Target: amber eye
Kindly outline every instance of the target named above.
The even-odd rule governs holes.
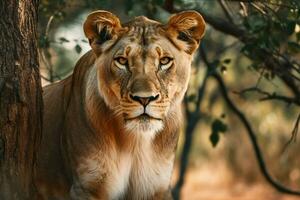
[[[164,57],[160,59],[160,63],[161,65],[165,65],[172,61],[173,59],[169,57]]]
[[[116,61],[120,64],[122,65],[126,65],[128,60],[124,57],[118,57],[114,59],[116,60],[114,61]]]
[[[115,65],[121,69],[126,69],[127,64],[128,66],[128,62],[127,58],[123,57],[118,57],[114,59],[115,63]]]
[[[172,66],[172,64],[173,58],[169,57],[164,57],[160,59],[160,66],[162,70],[168,69],[168,68]]]

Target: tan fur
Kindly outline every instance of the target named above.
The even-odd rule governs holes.
[[[128,23],[121,25],[117,17],[106,11],[97,11],[89,15],[84,25],[84,30],[93,50],[86,54],[77,62],[73,75],[60,82],[51,85],[44,88],[44,130],[42,144],[39,154],[36,177],[39,193],[39,199],[76,199],[80,200],[119,199],[172,199],[169,187],[178,137],[178,130],[181,123],[181,104],[189,79],[192,57],[204,32],[204,21],[198,13],[191,11],[180,13],[171,17],[168,24],[163,25],[158,22],[150,20],[145,17],[138,17]],[[167,56],[172,58],[166,69],[160,67],[160,59]],[[126,67],[116,61],[119,56],[124,57],[127,61]],[[147,96],[151,100],[145,107],[141,104]]]

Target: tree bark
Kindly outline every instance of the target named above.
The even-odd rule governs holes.
[[[0,199],[10,200],[11,199],[33,199],[35,190],[34,183],[34,169],[37,149],[41,139],[42,121],[42,102],[41,85],[39,71],[37,44],[37,20],[38,0],[0,0],[0,11],[1,15],[0,22]]]

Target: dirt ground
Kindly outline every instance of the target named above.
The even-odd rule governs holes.
[[[203,167],[195,169],[189,169],[187,173],[184,186],[181,195],[181,200],[300,200],[300,197],[293,196],[280,194],[268,185],[263,181],[259,181],[262,183],[248,184],[244,183],[241,181],[234,181],[232,177],[227,171],[224,167],[211,167],[205,166],[207,167]],[[175,171],[173,181],[174,182],[176,175],[176,169]]]

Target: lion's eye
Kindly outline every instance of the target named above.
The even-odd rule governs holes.
[[[128,64],[128,60],[124,57],[118,57],[114,59],[114,61],[117,67],[119,67],[121,69],[126,69],[126,68]]]
[[[168,57],[164,57],[160,59],[160,66],[162,70],[169,69],[167,68],[171,67],[173,59],[174,58]]]

